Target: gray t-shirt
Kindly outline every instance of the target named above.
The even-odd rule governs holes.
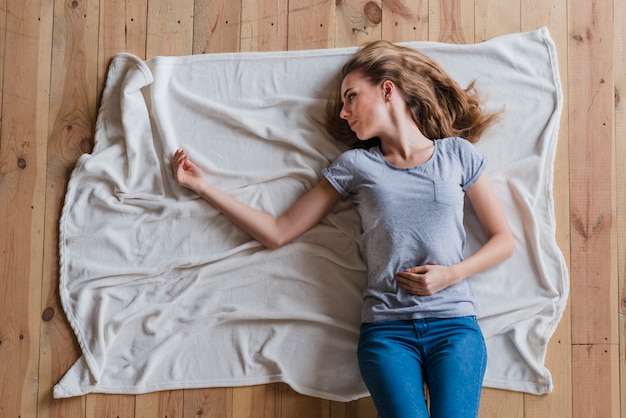
[[[487,165],[484,156],[468,141],[458,138],[434,140],[434,151],[432,157],[422,165],[410,168],[395,167],[386,160],[378,147],[350,150],[339,156],[335,162],[323,170],[323,174],[343,197],[350,197],[360,215],[362,225],[361,248],[368,270],[368,283],[363,296],[362,323],[425,318],[447,318],[477,314],[478,308],[475,295],[468,280],[464,280],[431,296],[415,296],[400,287],[394,277],[399,272],[413,266],[430,264],[451,265],[462,261],[466,235],[463,223],[465,193],[478,179]]]

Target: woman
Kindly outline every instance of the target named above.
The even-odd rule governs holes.
[[[351,197],[361,217],[363,255],[368,268],[368,283],[365,291],[358,351],[361,373],[381,417],[429,417],[457,417],[477,416],[486,359],[485,342],[476,321],[477,309],[476,299],[467,278],[512,256],[513,239],[504,213],[484,172],[486,161],[472,144],[495,119],[496,115],[483,113],[472,86],[462,89],[433,61],[419,52],[378,40],[361,49],[343,66],[337,108],[328,124],[337,137],[344,137],[355,148],[344,153],[323,172],[323,179],[277,218],[244,205],[212,185],[181,149],[174,154],[172,165],[178,183],[193,190],[224,213],[237,225],[271,250],[285,245],[321,221],[343,197]],[[463,209],[465,195],[469,199],[487,237],[482,247],[464,260],[462,253],[465,240]],[[428,388],[429,406],[424,392]]]

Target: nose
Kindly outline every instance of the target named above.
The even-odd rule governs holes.
[[[347,119],[348,117],[348,111],[346,109],[345,103],[344,106],[343,104],[340,112],[339,115],[341,119]]]

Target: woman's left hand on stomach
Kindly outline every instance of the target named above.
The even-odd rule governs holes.
[[[439,265],[424,265],[413,267],[398,273],[395,277],[401,287],[407,290],[409,293],[420,296],[431,296],[455,283],[454,276],[451,268]]]

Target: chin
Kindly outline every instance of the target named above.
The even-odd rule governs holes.
[[[363,142],[371,140],[376,138],[376,136],[366,135],[360,135],[357,133],[355,133],[356,137],[361,141]]]

